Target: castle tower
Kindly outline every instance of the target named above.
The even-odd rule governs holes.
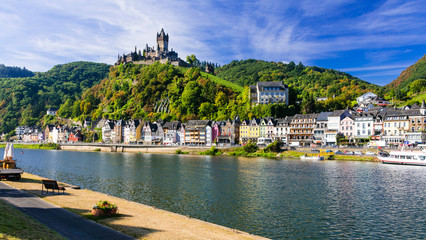
[[[420,113],[423,115],[426,115],[426,107],[425,100],[422,100],[422,104],[420,109]]]
[[[168,42],[169,38],[167,33],[166,35],[162,27],[160,34],[159,32],[158,34],[157,32],[157,46],[158,46],[157,50],[160,54],[163,53],[167,53],[168,51]]]

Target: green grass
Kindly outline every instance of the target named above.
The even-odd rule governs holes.
[[[200,73],[203,77],[211,79],[212,81],[216,83],[224,86],[230,88],[236,92],[242,92],[244,89],[245,88],[235,83],[225,80],[214,75],[210,74],[200,71]],[[179,69],[182,74],[186,74],[185,73],[188,69],[189,68],[179,66],[175,68]]]
[[[239,85],[228,81],[213,75],[203,72],[201,72],[201,74],[202,76],[210,79],[214,82],[216,83],[232,89],[236,92],[242,92],[244,89],[245,88]]]
[[[36,149],[53,150],[60,150],[60,146],[59,144],[49,143],[47,144],[14,144],[14,148],[23,149]],[[5,148],[6,144],[0,144],[0,148]]]
[[[426,98],[426,92],[422,92],[424,93],[420,93],[420,94],[413,97],[411,99],[404,103],[406,104],[403,105],[411,105],[417,102],[419,102],[421,105],[422,100],[425,100]]]
[[[8,204],[1,200],[0,201],[0,239],[60,239],[65,239],[57,233],[51,230],[34,219],[26,215]]]

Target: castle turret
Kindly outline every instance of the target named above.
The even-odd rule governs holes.
[[[420,109],[420,113],[423,115],[426,115],[426,107],[425,100],[422,100],[422,104]]]
[[[160,32],[161,33],[157,33],[157,47],[158,45],[157,51],[159,51],[161,55],[161,53],[167,53],[168,51],[168,41],[169,39],[168,34],[165,34],[163,27]]]

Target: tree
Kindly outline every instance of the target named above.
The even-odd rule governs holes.
[[[190,64],[196,67],[199,67],[200,66],[200,62],[193,53],[192,55],[186,57],[186,61]]]
[[[201,90],[197,82],[193,81],[191,81],[186,85],[182,94],[182,98],[181,99],[182,103],[182,107],[185,109],[187,114],[196,114],[200,104],[199,102],[200,98]]]

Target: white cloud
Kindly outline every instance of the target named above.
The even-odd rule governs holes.
[[[349,8],[359,2],[352,0],[328,0],[319,2],[314,0],[290,1],[259,0],[253,1],[229,1],[225,0],[209,1],[99,0],[85,1],[81,0],[35,1],[23,0],[18,2],[4,1],[0,3],[0,20],[2,27],[0,34],[0,64],[23,66],[35,71],[46,71],[56,64],[79,60],[107,62],[113,64],[117,55],[133,50],[135,45],[143,49],[146,43],[152,47],[155,43],[155,35],[163,27],[170,37],[169,47],[177,51],[183,60],[187,55],[194,54],[200,59],[225,64],[235,59],[255,58],[270,61],[301,61],[305,64],[321,59],[338,58],[342,52],[370,50],[360,54],[368,60],[382,63],[369,66],[392,66],[387,61],[398,56],[401,49],[395,50],[390,49],[405,46],[422,45],[426,36],[426,22],[422,14],[426,11],[422,1],[387,1],[383,3],[373,2],[378,7],[362,14],[350,14]],[[356,66],[352,69],[366,68]]]

